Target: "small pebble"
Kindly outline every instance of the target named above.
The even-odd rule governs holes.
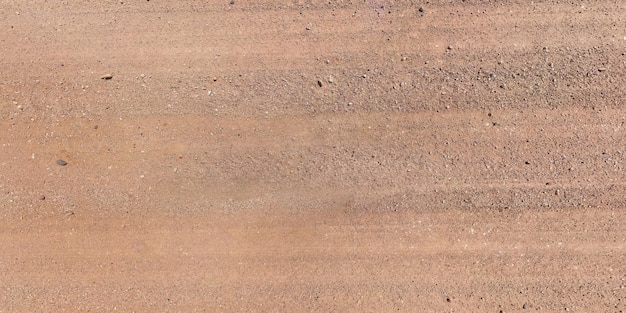
[[[56,161],[56,164],[62,166],[66,166],[67,164],[67,162],[63,160],[60,159]]]
[[[319,87],[322,87],[323,85],[322,81],[320,80],[318,80],[317,83]]]
[[[46,199],[45,195],[41,195],[39,198],[39,200],[45,200]]]
[[[102,76],[101,75],[101,79],[106,80],[110,80],[114,77],[113,76],[112,74],[106,74]]]

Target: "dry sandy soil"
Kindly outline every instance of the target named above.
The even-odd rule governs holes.
[[[105,1],[3,0],[0,19],[0,312],[508,312],[522,311],[625,312],[626,305],[626,3],[622,0],[561,1],[341,0]]]

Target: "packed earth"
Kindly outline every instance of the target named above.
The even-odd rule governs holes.
[[[626,1],[622,0],[405,0],[114,1],[2,0],[0,14],[0,312],[626,312]]]

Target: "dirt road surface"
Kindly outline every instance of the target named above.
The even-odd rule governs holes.
[[[524,311],[622,312],[626,311],[626,4],[623,0],[547,1],[381,1],[242,0],[228,1],[4,1],[0,7],[0,312],[520,312]]]

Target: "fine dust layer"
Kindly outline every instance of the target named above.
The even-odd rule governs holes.
[[[626,310],[626,109],[626,3],[622,1],[290,1],[103,1],[92,3],[35,0],[3,2],[0,18],[0,312],[431,312],[486,312],[535,311],[622,312]]]

